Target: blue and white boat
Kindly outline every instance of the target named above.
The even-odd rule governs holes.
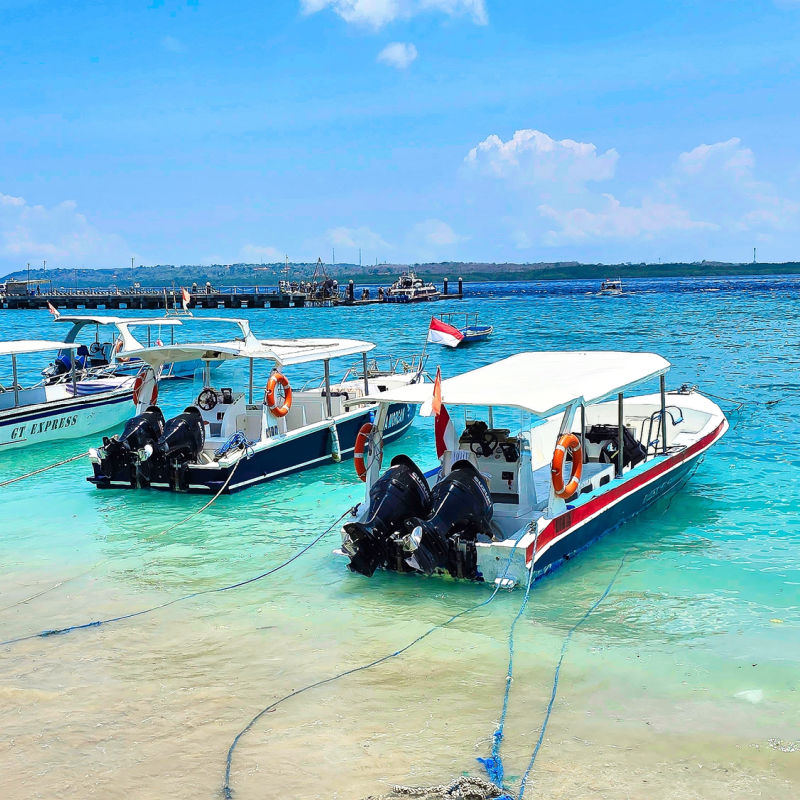
[[[370,576],[377,569],[446,575],[510,587],[543,576],[598,538],[681,486],[695,465],[729,428],[718,405],[695,391],[666,392],[664,377],[670,365],[663,357],[648,353],[596,352],[530,352],[515,355],[434,385],[405,387],[382,395],[372,438],[379,453],[381,433],[391,407],[410,404],[421,405],[423,417],[439,404],[436,427],[437,465],[424,473],[408,456],[397,456],[381,475],[379,458],[374,458],[366,475],[366,496],[343,529],[341,554],[349,557],[351,570]],[[659,379],[660,391],[654,394],[628,395],[634,387]],[[444,403],[455,418],[464,419],[463,431],[457,436]]]
[[[462,337],[458,344],[458,346],[485,341],[490,337],[494,330],[493,325],[481,324],[478,321],[478,312],[448,312],[437,315],[441,321],[457,329],[460,333]]]
[[[119,424],[129,415],[135,379],[129,376],[112,376],[100,379],[82,377],[74,367],[55,384],[41,380],[29,386],[23,384],[21,360],[30,361],[28,357],[52,351],[74,354],[78,347],[76,343],[42,340],[17,340],[0,343],[0,357],[10,357],[10,370],[4,368],[0,374],[0,453],[12,449],[61,440],[76,438],[106,430]]]
[[[163,364],[199,359],[207,365],[215,361],[236,362],[248,368],[243,387],[213,387],[209,368],[204,371],[202,385],[192,404],[181,414],[167,420],[157,405],[137,407],[137,415],[129,420],[121,434],[105,439],[102,446],[90,452],[94,475],[88,479],[100,488],[153,488],[184,492],[232,492],[304,469],[353,457],[360,434],[362,442],[377,408],[375,401],[383,393],[423,382],[423,360],[397,361],[390,370],[382,370],[366,356],[376,345],[366,341],[335,339],[258,340],[250,332],[244,340],[147,348],[137,353],[155,375]],[[400,437],[410,426],[417,406],[399,402],[388,406],[384,425],[386,441]],[[284,369],[321,361],[325,375],[318,385],[293,390]],[[332,359],[361,354],[360,369],[349,369],[340,382],[331,381],[330,364]],[[256,373],[265,374],[256,392]]]
[[[136,376],[143,367],[143,363],[136,352],[142,348],[167,343],[173,346],[176,342],[176,330],[185,323],[191,323],[195,318],[172,315],[154,318],[101,315],[71,315],[57,314],[54,322],[67,324],[71,326],[64,337],[66,343],[78,345],[73,355],[80,374],[86,377]],[[71,369],[71,350],[65,349],[57,354],[55,359],[42,373],[49,383],[56,383],[64,379]],[[192,379],[196,370],[203,368],[202,362],[196,361],[177,364],[164,364],[159,379],[164,380],[173,378]],[[240,322],[224,318],[196,318],[202,321],[217,322]]]

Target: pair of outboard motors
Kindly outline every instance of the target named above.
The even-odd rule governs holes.
[[[184,412],[166,421],[159,406],[151,405],[142,413],[128,420],[120,437],[103,438],[103,450],[98,471],[105,480],[119,481],[126,480],[133,486],[146,486],[155,481],[173,484],[177,482],[176,473],[183,465],[196,460],[203,446],[205,438],[203,421],[200,411],[194,406],[187,407]]]
[[[416,464],[406,456],[396,456],[390,467],[370,489],[370,504],[365,521],[346,523],[343,547],[350,559],[349,569],[370,577],[378,567],[404,572],[415,571],[427,574],[445,570],[457,578],[479,579],[475,541],[480,534],[491,537],[492,500],[486,481],[470,461],[464,460],[456,462],[448,475],[430,489],[424,475]]]

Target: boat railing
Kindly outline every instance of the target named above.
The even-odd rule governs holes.
[[[645,446],[647,453],[647,458],[653,457],[657,455],[659,451],[659,444],[661,440],[662,427],[661,422],[662,410],[658,409],[650,415],[649,419],[643,419],[641,429],[640,440]],[[683,412],[679,407],[672,405],[665,407],[664,412],[675,427],[683,421]],[[644,430],[645,424],[648,424],[648,431],[646,440],[644,437]],[[654,425],[656,430],[655,438],[653,438],[653,431]]]
[[[393,356],[389,355],[372,357],[367,359],[367,379],[396,374],[419,374],[423,372],[428,356],[425,352],[420,354]],[[364,380],[364,362],[359,360],[348,367],[339,381],[330,380],[332,385],[342,384],[352,380]],[[316,376],[306,381],[300,388],[300,391],[307,391],[324,387],[324,376]]]

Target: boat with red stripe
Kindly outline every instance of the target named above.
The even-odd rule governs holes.
[[[666,390],[666,376],[670,363],[657,354],[598,351],[521,353],[489,365],[431,385],[405,387],[382,396],[372,439],[375,452],[380,452],[380,429],[390,403],[421,405],[420,416],[435,416],[434,437],[438,466],[425,472],[407,456],[396,456],[383,474],[376,458],[367,467],[367,495],[343,528],[341,554],[347,556],[352,571],[371,576],[377,569],[444,575],[511,587],[546,574],[653,503],[681,487],[706,453],[727,431],[728,422],[717,404],[693,389]],[[637,394],[649,384],[656,384],[657,392]],[[464,420],[457,433],[454,419]]]

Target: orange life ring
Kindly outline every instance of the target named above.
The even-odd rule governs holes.
[[[579,488],[583,461],[581,443],[578,437],[572,433],[562,434],[557,441],[551,465],[551,475],[553,487],[556,496],[565,499],[575,494]],[[564,461],[568,452],[572,455],[572,467],[569,481],[564,485],[563,471]]]
[[[123,348],[124,343],[123,339],[120,335],[116,340],[114,344],[114,353],[116,354],[120,352]]]
[[[274,372],[269,378],[266,389],[265,401],[271,414],[276,417],[280,418],[286,416],[291,408],[292,402],[292,392],[290,384],[287,378],[281,372]],[[284,402],[282,406],[277,406],[275,397],[276,389],[279,384],[284,388]]]
[[[356,473],[360,480],[365,482],[367,474],[367,466],[365,462],[365,452],[367,443],[374,429],[374,425],[368,421],[361,426],[356,437],[354,449],[354,464]],[[379,466],[382,460],[382,450],[378,450],[376,455]]]
[[[145,384],[146,379],[150,378],[152,381],[151,398],[147,403],[148,406],[156,404],[158,397],[158,384],[151,369],[146,369],[137,375],[134,382],[132,397],[134,405],[138,405],[140,400],[140,394]]]

